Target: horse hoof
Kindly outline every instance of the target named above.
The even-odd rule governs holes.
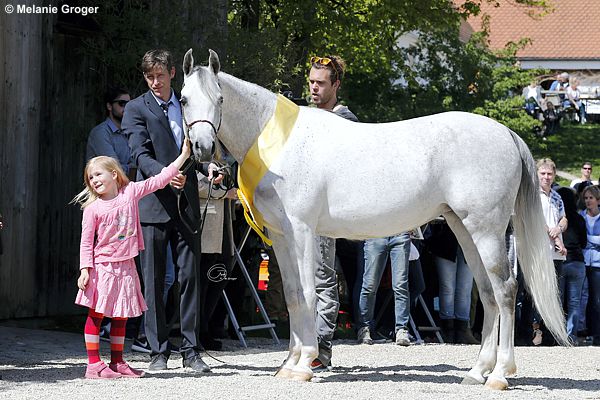
[[[293,372],[291,369],[285,368],[281,368],[276,372],[275,377],[276,377],[284,379],[288,379],[292,377]]]
[[[307,382],[311,380],[313,376],[312,372],[296,371],[292,371],[291,374],[291,379],[295,381],[303,381]]]
[[[508,382],[503,378],[499,378],[490,376],[487,380],[484,386],[488,388],[488,389],[497,390],[507,390],[508,388]]]
[[[461,384],[466,385],[482,385],[485,383],[485,379],[482,377],[481,376],[481,380],[472,376],[468,375],[464,377],[461,383]]]

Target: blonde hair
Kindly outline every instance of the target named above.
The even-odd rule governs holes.
[[[94,190],[89,178],[89,170],[93,167],[98,167],[110,172],[114,171],[117,175],[116,179],[117,181],[117,186],[119,190],[128,184],[129,180],[120,165],[118,161],[111,157],[105,156],[99,156],[93,158],[88,161],[84,169],[84,182],[85,188],[72,199],[70,204],[80,203],[82,209],[88,206],[100,197],[98,195]]]
[[[553,160],[549,158],[542,158],[537,161],[536,168],[538,170],[543,167],[551,168],[553,172],[556,173],[556,166]]]

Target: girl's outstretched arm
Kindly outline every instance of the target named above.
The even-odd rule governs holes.
[[[183,141],[181,152],[179,156],[173,162],[174,165],[180,170],[184,163],[190,156],[191,152],[191,146],[190,142],[188,138],[185,138],[184,143]]]

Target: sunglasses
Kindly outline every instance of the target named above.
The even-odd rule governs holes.
[[[126,100],[116,100],[112,101],[113,105],[115,103],[122,107],[126,107],[124,106],[129,102]]]
[[[592,170],[592,168],[590,167],[582,167],[582,169],[587,170]]]
[[[339,74],[338,76],[337,66],[336,62],[332,59],[327,57],[322,57],[314,56],[310,58],[311,65],[312,64],[319,64],[324,66],[328,66],[330,63],[333,70],[334,71],[336,77],[336,81],[339,80]]]

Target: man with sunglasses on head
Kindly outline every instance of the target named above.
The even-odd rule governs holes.
[[[89,133],[86,150],[86,161],[97,156],[108,156],[118,160],[125,173],[129,175],[129,171],[132,166],[131,152],[128,143],[128,138],[121,129],[121,123],[123,116],[125,105],[131,100],[129,92],[124,89],[111,87],[106,92],[104,96],[104,104],[107,117],[104,121],[93,128]]]
[[[336,326],[340,303],[335,266],[336,240],[331,238],[320,237],[319,245],[321,254],[321,262],[317,267],[315,281],[315,285],[317,300],[316,306],[317,314],[316,326],[319,346],[319,354],[310,367],[315,371],[330,369],[332,351],[332,340]],[[344,73],[345,63],[339,56],[330,56],[326,57],[314,57],[310,58],[311,66],[309,77],[309,88],[312,101],[318,108],[330,111],[344,118],[357,122],[357,118],[349,109],[338,102],[338,93]]]

